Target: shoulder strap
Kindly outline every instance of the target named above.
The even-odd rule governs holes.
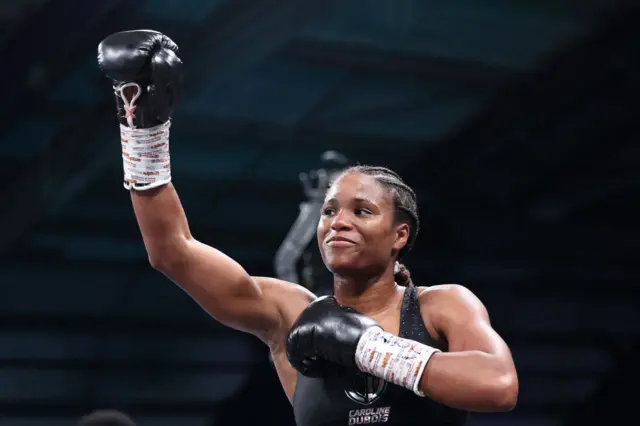
[[[402,308],[400,316],[400,337],[407,338],[421,342],[423,342],[430,337],[427,332],[421,313],[418,298],[417,288],[414,286],[406,286],[404,294]]]

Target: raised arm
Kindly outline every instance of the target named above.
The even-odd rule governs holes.
[[[118,106],[123,154],[125,188],[130,189],[134,210],[151,264],[181,287],[215,318],[224,324],[256,335],[269,344],[276,335],[281,335],[284,305],[305,305],[314,297],[299,286],[272,279],[251,277],[239,264],[221,252],[194,239],[189,230],[188,223],[178,196],[171,182],[169,142],[170,117],[181,88],[182,65],[176,44],[163,34],[148,30],[137,30],[112,34],[100,43],[98,50],[98,61],[101,68],[112,81]]]
[[[271,340],[271,333],[280,328],[281,317],[278,305],[278,294],[274,291],[269,292],[268,286],[262,285],[263,279],[251,277],[239,264],[218,250],[204,244],[193,238],[189,230],[186,217],[175,189],[171,183],[148,191],[130,191],[134,209],[151,265],[185,290],[208,312],[220,322],[231,327],[254,334],[266,341]]]

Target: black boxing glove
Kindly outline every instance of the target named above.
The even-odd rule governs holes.
[[[426,345],[385,332],[374,320],[363,315],[352,308],[339,305],[334,296],[325,296],[314,301],[304,310],[294,324],[288,335],[286,342],[287,357],[291,365],[302,374],[313,377],[322,376],[327,362],[349,368],[356,368],[363,372],[404,387],[423,397],[419,386],[420,379],[431,356],[440,350]]]
[[[182,84],[182,62],[178,55],[178,46],[169,38],[163,34],[150,30],[136,30],[115,33],[108,36],[98,45],[98,63],[101,69],[112,82],[115,93],[120,124],[125,174],[125,187],[140,190],[156,187],[171,181],[169,154],[169,137],[170,118],[181,92]]]
[[[352,308],[347,308],[339,305],[334,296],[325,296],[317,299],[304,310],[295,323],[288,335],[286,343],[287,356],[292,366],[304,374],[310,365],[321,360],[347,367],[355,367],[355,352],[360,338],[368,328],[379,327],[375,321],[360,314]]]
[[[170,119],[174,106],[178,99],[182,88],[182,62],[178,55],[178,47],[167,35],[151,30],[134,30],[115,33],[108,36],[98,45],[98,63],[100,68],[113,83],[118,105],[118,115],[121,123],[132,128],[150,128],[162,124]],[[129,104],[133,104],[132,108],[127,108]],[[124,96],[123,91],[126,91],[128,96]]]

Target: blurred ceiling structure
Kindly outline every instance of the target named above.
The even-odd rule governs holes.
[[[41,330],[55,318],[60,330],[82,334],[96,312],[118,312],[110,324],[127,330],[157,327],[139,312],[146,312],[170,331],[191,320],[240,345],[248,344],[234,334],[204,323],[207,319],[191,312],[193,303],[147,267],[146,256],[121,179],[117,122],[109,83],[98,71],[95,56],[98,41],[113,31],[148,27],[164,32],[179,44],[186,67],[185,93],[174,115],[171,138],[174,182],[184,204],[194,234],[240,261],[253,274],[272,274],[273,255],[297,215],[297,206],[304,198],[297,174],[320,167],[320,153],[333,148],[355,161],[385,165],[398,171],[419,193],[425,231],[408,262],[415,277],[468,283],[487,303],[500,331],[508,337],[527,386],[522,392],[520,407],[508,419],[539,415],[542,424],[585,398],[616,361],[609,342],[594,341],[593,335],[612,328],[623,338],[639,333],[637,303],[628,297],[630,284],[640,279],[640,268],[631,254],[640,250],[637,226],[640,145],[636,143],[639,45],[638,9],[616,0],[509,1],[375,0],[333,1],[255,0],[139,1],[23,0],[0,6],[3,97],[0,131],[0,188],[3,192],[0,249],[8,260],[2,281],[32,283],[9,288],[1,314],[28,330]],[[42,289],[37,268],[84,305],[75,311],[66,301],[58,311],[43,302],[17,302],[33,292],[61,301],[58,291]],[[213,395],[204,405],[225,399],[242,384],[242,372],[227,393]],[[593,296],[599,300],[602,319],[591,320]],[[558,380],[553,392],[539,391],[550,377]],[[144,308],[146,288],[160,301]],[[22,416],[34,397],[25,391]],[[0,406],[21,407],[20,401],[6,400]],[[167,310],[177,315],[159,320]],[[577,363],[576,353],[588,359]],[[91,291],[82,286],[95,281]]]

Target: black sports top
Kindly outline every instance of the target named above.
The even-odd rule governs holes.
[[[411,426],[459,426],[465,424],[469,413],[451,408],[427,398],[418,396],[406,389],[358,371],[344,371],[329,377],[319,378],[309,378],[299,374],[293,400],[294,415],[298,426],[394,425]],[[446,347],[433,339],[426,330],[419,306],[417,288],[410,286],[405,289],[401,311],[399,336],[413,340],[446,351]]]

